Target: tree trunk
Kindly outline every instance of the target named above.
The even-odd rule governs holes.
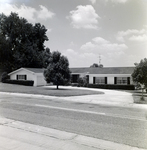
[[[141,100],[144,101],[145,100],[143,95],[143,91],[144,89],[142,87],[142,95]]]

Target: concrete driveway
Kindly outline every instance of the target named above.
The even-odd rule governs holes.
[[[104,92],[104,94],[93,95],[77,96],[63,97],[59,97],[62,99],[72,101],[84,103],[85,102],[89,103],[102,104],[119,105],[124,106],[129,105],[134,103],[134,101],[131,93],[130,93],[123,91],[112,90],[102,89],[86,88],[82,87],[78,87],[79,90],[83,89],[86,90],[92,90],[97,91]],[[69,89],[74,89],[76,88],[77,90],[77,87],[65,86],[61,86],[59,87],[67,89],[71,88]],[[53,88],[53,86],[45,86],[45,88]]]

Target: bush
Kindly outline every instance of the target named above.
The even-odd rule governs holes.
[[[87,77],[79,77],[77,83],[78,81],[78,87],[87,87],[88,83],[87,81]]]
[[[34,82],[35,81],[29,80],[13,80],[7,79],[7,81],[6,79],[4,83],[16,84],[20,85],[33,86]]]
[[[10,78],[7,73],[8,72],[3,72],[1,76],[1,82],[3,83],[8,79]]]
[[[88,87],[91,88],[95,88],[108,89],[117,89],[130,90],[134,90],[135,88],[135,86],[133,85],[120,85],[106,84],[89,84]]]

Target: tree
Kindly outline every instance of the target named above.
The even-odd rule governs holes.
[[[90,66],[90,68],[94,68],[98,67],[98,64],[96,63],[92,63],[94,64]]]
[[[147,87],[147,58],[145,58],[141,60],[140,63],[135,63],[135,68],[133,73],[132,74],[132,78],[134,82],[145,87],[146,89]],[[142,89],[142,94],[143,92],[143,87]],[[143,95],[142,96],[143,98]]]
[[[48,38],[46,35],[47,28],[39,23],[36,23],[34,26],[25,19],[20,17],[16,13],[12,13],[8,16],[3,15],[5,14],[0,14],[0,66],[3,66],[6,70],[11,71],[18,68],[23,67],[32,67],[39,68],[43,66],[43,61],[44,42],[48,40]]]
[[[48,48],[47,47],[43,53],[43,67],[46,68],[47,68],[47,67],[49,63],[49,59],[51,55],[50,49]]]
[[[102,64],[98,65],[97,63],[92,63],[94,64],[89,67],[92,68],[103,68],[103,65]]]
[[[78,86],[81,87],[87,87],[88,83],[88,81],[87,76],[83,76],[85,77],[79,77],[77,83],[78,81]]]
[[[55,85],[57,85],[57,90],[59,85],[64,85],[69,82],[70,79],[70,75],[69,64],[68,60],[65,56],[61,55],[61,53],[57,51],[53,51],[55,52],[52,52],[48,61],[49,63],[47,67],[44,72],[44,75],[45,79],[47,82],[48,83],[52,82]]]

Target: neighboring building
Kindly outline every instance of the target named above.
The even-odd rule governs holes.
[[[40,86],[45,85],[47,84],[44,78],[43,73],[44,69],[38,68],[21,68],[19,69],[14,71],[8,74],[9,75],[11,80],[30,80],[34,81],[34,86]]]
[[[98,67],[92,68],[88,67],[90,68],[72,68],[70,69],[72,73],[72,83],[77,83],[78,78],[80,77],[87,76],[89,84],[110,84],[125,85],[129,85],[133,84],[133,83],[131,76],[132,72],[133,74],[134,68],[135,67],[108,67],[100,68]]]

